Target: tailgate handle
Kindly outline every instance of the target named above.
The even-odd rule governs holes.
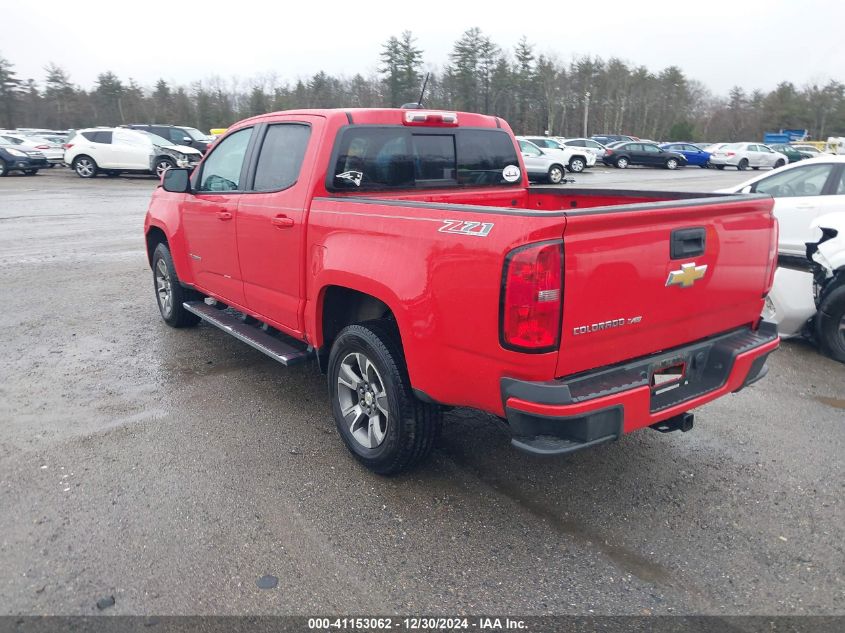
[[[671,232],[670,258],[674,260],[677,259],[684,259],[703,255],[705,251],[705,228],[701,227],[693,228],[677,229]]]

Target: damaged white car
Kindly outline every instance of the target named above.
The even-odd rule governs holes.
[[[810,228],[817,236],[816,241],[807,243],[808,268],[779,267],[776,273],[774,285],[767,299],[763,316],[777,323],[780,334],[784,338],[802,335],[814,339],[825,354],[838,361],[845,362],[845,212],[837,212],[822,216],[813,221]]]

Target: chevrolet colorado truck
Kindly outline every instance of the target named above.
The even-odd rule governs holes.
[[[207,321],[287,366],[314,358],[327,377],[333,415],[340,435],[353,456],[375,472],[389,475],[410,467],[428,454],[442,425],[442,410],[454,405],[495,413],[508,425],[514,447],[537,454],[563,454],[605,442],[647,426],[663,431],[691,429],[693,408],[740,389],[766,375],[765,359],[779,344],[777,332],[759,317],[776,268],[777,232],[770,196],[591,190],[530,186],[513,133],[505,121],[494,116],[418,109],[344,109],[277,112],[244,120],[230,127],[194,170],[169,169],[154,193],[145,220],[146,243],[160,315],[169,326],[184,327]]]

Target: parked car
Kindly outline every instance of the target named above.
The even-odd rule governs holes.
[[[610,165],[623,169],[631,165],[662,167],[672,170],[687,164],[686,157],[679,153],[662,149],[654,143],[630,142],[617,142],[608,146],[602,160],[606,165]]]
[[[48,162],[47,166],[52,167],[63,162],[64,151],[62,143],[53,142],[45,138],[34,136],[28,136],[20,134],[14,134],[3,132],[0,136],[15,145],[20,149],[27,151],[36,151],[40,152],[44,155]]]
[[[792,144],[792,147],[800,152],[805,155],[806,158],[815,158],[826,154],[820,149],[817,146],[804,143],[802,144]]]
[[[570,172],[577,173],[582,172],[585,168],[594,166],[596,158],[592,152],[587,152],[585,148],[569,147],[552,138],[546,137],[516,137],[519,139],[523,139],[527,140],[540,148],[545,152],[553,156],[559,153],[559,158]]]
[[[786,156],[789,163],[794,163],[809,157],[806,153],[802,152],[788,144],[772,144],[767,147]]]
[[[837,210],[845,209],[845,156],[825,155],[818,158],[806,160],[783,167],[774,172],[759,175],[742,183],[718,190],[722,193],[764,193],[774,197],[774,212],[779,224],[779,253],[804,261],[806,252],[806,243],[813,240],[815,235],[810,226],[818,217]]]
[[[195,128],[183,126],[156,124],[132,124],[124,127],[148,132],[168,140],[171,145],[191,147],[200,151],[201,154],[205,154],[209,146],[213,142],[214,137],[208,134],[204,134]]]
[[[563,145],[573,147],[584,148],[585,151],[593,154],[598,162],[604,154],[606,149],[604,145],[593,139],[580,137],[572,138],[565,138],[557,137],[557,140]]]
[[[563,180],[565,173],[565,165],[562,154],[556,154],[547,153],[535,144],[523,139],[519,139],[518,143],[527,174],[529,179],[535,181],[546,181],[552,184],[558,184]]]
[[[92,178],[102,171],[112,177],[124,172],[151,173],[160,177],[167,170],[174,167],[194,167],[200,162],[202,154],[195,148],[171,144],[168,140],[144,131],[121,128],[92,128],[78,131],[72,139],[66,144],[64,160],[81,178]]]
[[[822,216],[814,220],[810,227],[814,237],[807,244],[807,266],[793,264],[789,267],[778,267],[771,292],[767,296],[762,316],[777,325],[781,338],[803,336],[815,340],[825,354],[841,362],[845,362],[845,213],[840,211]]]
[[[20,171],[27,175],[33,175],[37,174],[38,170],[47,166],[48,162],[44,154],[37,150],[22,149],[19,145],[7,140],[4,136],[0,136],[0,178],[13,171]]]
[[[591,138],[601,144],[606,146],[612,143],[628,141],[637,141],[641,140],[633,136],[610,134],[593,134]]]
[[[217,142],[193,174],[185,169],[169,169],[152,195],[143,226],[153,291],[163,322],[172,327],[195,326],[201,319],[285,365],[312,360],[327,376],[329,402],[339,436],[356,459],[375,472],[388,475],[409,468],[429,454],[441,428],[443,407],[474,407],[503,419],[515,447],[536,455],[562,455],[619,439],[623,434],[651,426],[661,432],[692,429],[691,409],[746,387],[766,375],[765,359],[780,345],[775,329],[759,318],[775,267],[776,225],[769,196],[725,196],[713,198],[671,193],[530,187],[509,124],[496,117],[463,112],[346,108],[277,112],[237,122]]]
[[[710,153],[694,144],[690,143],[684,143],[677,142],[673,143],[668,143],[660,145],[661,149],[678,153],[685,157],[689,165],[695,165],[706,169],[709,165]]]
[[[720,170],[729,165],[741,171],[750,168],[757,170],[763,167],[778,168],[789,163],[786,155],[775,151],[761,143],[749,143],[742,142],[727,144],[713,151],[710,158],[710,164]]]

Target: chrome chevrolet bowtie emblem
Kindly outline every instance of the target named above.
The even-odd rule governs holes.
[[[666,283],[667,287],[675,285],[679,285],[683,288],[691,287],[696,281],[704,277],[707,270],[707,265],[696,266],[694,262],[681,265],[681,270],[670,271]]]

